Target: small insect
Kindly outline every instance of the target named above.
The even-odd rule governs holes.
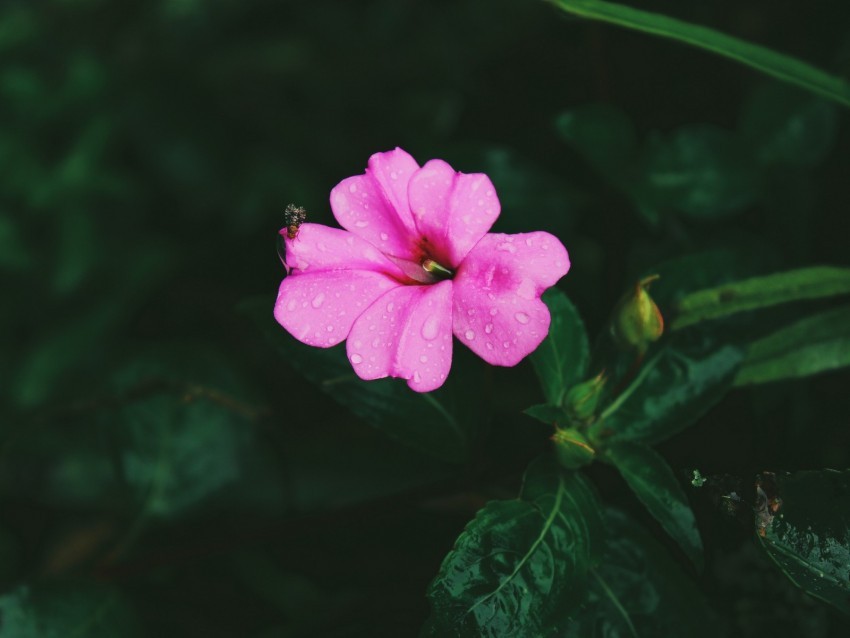
[[[286,234],[289,239],[295,239],[298,233],[300,226],[306,221],[307,217],[306,210],[302,207],[295,206],[294,204],[288,204],[284,212],[284,221],[286,229]]]

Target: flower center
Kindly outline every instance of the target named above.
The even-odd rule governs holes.
[[[448,279],[452,279],[454,275],[453,271],[443,266],[431,258],[425,258],[422,262],[422,268],[433,277],[435,281],[439,281]]]

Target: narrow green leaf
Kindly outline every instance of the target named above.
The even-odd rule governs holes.
[[[128,638],[140,635],[136,618],[119,593],[111,588],[82,584],[73,585],[28,587],[22,586],[0,597],[0,638]]]
[[[558,406],[562,405],[567,391],[586,376],[589,359],[589,344],[584,325],[576,309],[563,292],[553,288],[543,294],[543,300],[549,308],[552,317],[548,336],[530,357],[548,403]]]
[[[711,29],[666,16],[600,0],[549,0],[552,4],[569,13],[585,18],[609,23],[681,42],[731,59],[788,83],[793,84],[850,107],[850,85],[844,79],[830,74],[790,56],[736,38]]]
[[[619,443],[606,450],[603,459],[614,465],[635,494],[662,526],[679,545],[697,568],[701,570],[704,563],[703,548],[696,521],[685,494],[673,472],[663,457],[647,446],[631,443]]]
[[[549,459],[533,463],[527,472],[520,499],[492,502],[485,506],[467,526],[446,558],[428,591],[433,613],[423,635],[445,636],[538,637],[554,615],[578,607],[587,584],[588,574],[596,559],[603,530],[597,501],[591,485],[579,474],[563,472]]]
[[[716,638],[722,635],[717,618],[706,602],[706,597],[654,539],[636,523],[617,510],[609,509],[604,517],[606,532],[604,556],[600,565],[593,568],[585,601],[579,611],[565,613],[546,636],[561,638],[663,638],[686,636],[696,638]]]
[[[529,407],[523,411],[525,414],[542,422],[551,425],[558,423],[563,423],[566,419],[566,415],[563,408],[549,404],[538,404]]]
[[[607,442],[631,441],[652,444],[662,441],[690,425],[720,399],[730,389],[743,355],[742,351],[733,345],[723,344],[708,334],[687,331],[664,341],[657,348],[651,349],[632,382],[610,402],[591,429],[591,439],[603,446]]]
[[[816,266],[748,279],[690,293],[679,301],[671,326],[674,331],[703,321],[729,316],[740,312],[768,307],[785,303],[841,295],[850,294],[850,268]]]
[[[757,516],[758,537],[764,550],[792,582],[810,594],[833,605],[845,613],[850,614],[850,505],[850,471],[821,470],[775,475],[767,473],[760,475]]]
[[[326,349],[309,347],[298,342],[274,321],[267,298],[244,302],[241,309],[252,318],[294,369],[340,404],[367,423],[381,430],[396,440],[439,459],[455,463],[463,461],[469,450],[472,437],[485,416],[478,403],[468,400],[468,389],[481,369],[476,363],[469,364],[469,369],[462,372],[458,369],[464,366],[464,354],[458,353],[453,362],[453,371],[446,383],[440,390],[429,393],[418,393],[409,389],[405,382],[397,379],[382,379],[368,382],[357,378],[345,354],[344,345]]]
[[[785,327],[755,342],[751,346],[735,380],[736,386],[764,383],[783,379],[803,377],[842,367],[850,366],[850,306],[844,306],[802,320]]]

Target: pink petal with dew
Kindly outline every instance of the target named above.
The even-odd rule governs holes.
[[[411,232],[415,229],[408,202],[408,183],[413,173],[420,168],[414,158],[400,148],[396,148],[392,151],[373,154],[369,159],[367,172],[381,187],[389,203],[396,212],[404,225]]]
[[[449,372],[452,358],[451,305],[452,281],[445,281],[432,285],[399,287],[383,295],[359,316],[352,327],[347,343],[348,357],[355,371],[361,379],[370,380],[389,376],[406,379],[412,389],[419,392],[427,392],[442,386]]]
[[[309,345],[319,347],[331,347],[343,341],[348,335],[356,318],[377,299],[391,289],[400,285],[397,281],[381,273],[363,270],[344,271],[310,272],[286,277],[281,283],[274,311],[274,315],[278,322],[297,339]]]
[[[350,232],[317,224],[306,223],[301,225],[295,238],[291,239],[284,232],[286,249],[286,263],[296,274],[342,270],[360,270],[382,272],[400,279],[406,279],[404,273],[391,261],[371,244]]]
[[[394,193],[386,194],[380,182],[373,174],[367,174],[346,178],[331,190],[330,202],[334,215],[341,226],[372,244],[385,254],[405,259],[413,259],[415,255],[415,242],[412,235],[413,229],[400,215],[392,203],[390,197],[395,197]],[[383,164],[377,162],[383,171]]]
[[[500,214],[500,204],[491,180],[485,174],[465,174],[456,172],[443,160],[431,160],[410,179],[408,192],[413,218],[419,233],[427,239],[433,252],[431,256],[438,261],[445,260],[444,266],[455,268],[460,264],[470,250],[488,231]]]
[[[453,315],[453,330],[458,339],[482,358],[493,365],[513,366],[536,349],[549,332],[550,312],[539,296],[568,272],[570,264],[566,249],[557,238],[544,231],[514,235],[488,234],[470,251],[454,278]]]

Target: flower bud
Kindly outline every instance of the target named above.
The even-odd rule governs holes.
[[[585,422],[589,420],[593,417],[605,384],[607,380],[603,371],[595,377],[579,384],[570,389],[565,399],[565,407],[571,419],[581,422]]]
[[[636,283],[633,290],[626,294],[617,305],[611,327],[612,335],[617,343],[625,349],[637,349],[640,353],[644,353],[650,344],[660,338],[663,332],[664,324],[663,318],[657,306],[649,295],[648,286],[660,276],[652,275],[641,280]]]
[[[567,469],[576,469],[589,464],[593,461],[596,453],[594,449],[590,446],[585,436],[575,429],[571,428],[567,429],[557,429],[551,440],[555,443],[555,451],[556,457],[560,465]]]

